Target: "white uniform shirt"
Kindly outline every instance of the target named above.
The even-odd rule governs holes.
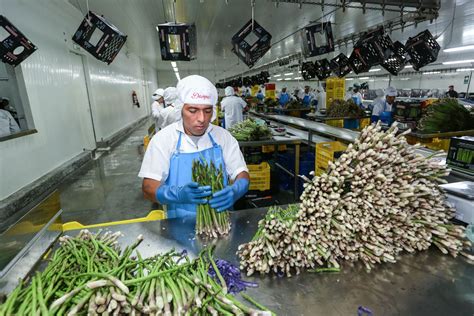
[[[5,110],[0,109],[0,137],[7,136],[9,135],[20,131],[20,129],[17,123],[9,112]]]
[[[382,112],[387,111],[387,112],[391,112],[392,110],[392,105],[387,103],[386,100],[382,99],[380,99],[376,102],[374,99],[372,114],[372,116],[380,116]]]
[[[318,102],[317,106],[318,110],[322,109],[326,109],[326,92],[322,91],[318,93],[317,93],[316,97]]]
[[[177,144],[180,132],[182,131],[180,153],[191,153],[201,151],[212,147],[212,143],[209,137],[208,133],[210,133],[216,143],[222,147],[224,161],[227,173],[230,179],[234,180],[238,174],[244,171],[249,172],[236,139],[227,131],[220,127],[210,124],[204,135],[199,138],[196,143],[184,132],[182,120],[172,124],[155,134],[150,142],[144,157],[138,177],[148,178],[163,182],[168,178],[171,158],[176,149]]]
[[[154,101],[152,104],[152,116],[155,120],[155,126],[156,130],[159,130],[160,129],[163,122],[163,120],[162,111],[165,109],[163,104],[161,104],[157,101]]]
[[[229,96],[222,99],[221,104],[221,110],[225,112],[224,118],[225,116],[225,128],[228,129],[239,122],[243,121],[243,110],[248,104],[242,99],[238,97],[234,96]]]

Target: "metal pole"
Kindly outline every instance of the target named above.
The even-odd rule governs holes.
[[[466,97],[468,100],[469,96],[469,90],[472,77],[472,70],[470,73],[467,89],[466,92]]]

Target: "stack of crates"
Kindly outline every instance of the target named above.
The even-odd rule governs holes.
[[[329,107],[332,102],[333,101],[337,99],[342,100],[344,100],[345,94],[345,78],[333,77],[329,77],[331,78],[326,79],[326,108],[330,108]]]
[[[251,164],[247,165],[249,171],[250,177],[250,181],[249,190],[254,191],[266,191],[270,189],[270,172],[271,168],[268,162],[263,162],[259,164]]]
[[[338,141],[333,141],[331,142],[324,142],[316,144],[316,148],[315,171],[315,175],[319,176],[327,172],[328,166],[330,161],[333,161],[340,157],[347,147],[345,144]]]

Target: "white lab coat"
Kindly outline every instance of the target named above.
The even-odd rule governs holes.
[[[8,111],[1,109],[0,110],[0,137],[8,136],[8,135],[19,132],[21,130],[20,129],[17,123],[14,119],[12,115]]]
[[[372,116],[376,116],[380,117],[380,116],[382,112],[391,112],[392,110],[392,105],[387,103],[385,99],[381,98],[378,98],[374,100],[373,105]]]
[[[164,104],[157,102],[159,101],[154,101],[151,106],[152,108],[152,117],[154,118],[155,122],[155,126],[156,130],[159,130],[160,129],[163,122],[162,110],[163,112],[164,108]]]
[[[169,174],[170,162],[172,156],[175,152],[180,133],[182,134],[181,141],[180,153],[192,153],[211,148],[213,145],[208,134],[210,134],[216,143],[222,147],[225,169],[231,180],[235,180],[238,174],[242,172],[249,172],[237,141],[230,133],[221,127],[210,124],[204,135],[200,136],[196,142],[191,139],[184,131],[183,122],[179,121],[168,126],[154,135],[150,142],[142,162],[141,168],[138,176],[142,178],[148,178],[163,182],[166,181]]]
[[[238,97],[234,96],[228,96],[223,98],[221,102],[221,110],[226,114],[224,115],[225,121],[225,128],[228,129],[234,125],[238,123],[243,121],[243,111],[247,104],[244,100]]]
[[[165,128],[167,126],[180,120],[181,118],[181,107],[173,106],[174,105],[169,105],[161,112],[162,118],[163,120],[161,125],[161,129]]]

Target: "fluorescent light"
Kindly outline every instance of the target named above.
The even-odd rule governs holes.
[[[293,74],[293,72],[289,73],[286,73],[283,75],[288,76],[294,75]]]
[[[374,69],[370,69],[369,72],[376,72],[381,71],[381,68],[372,68]]]
[[[410,80],[410,78],[399,78],[399,80],[401,80],[405,81],[406,80]]]
[[[277,74],[277,75],[272,76],[275,78],[282,76],[281,75],[281,74]]]
[[[465,63],[470,63],[474,62],[474,59],[470,59],[468,60],[462,60],[452,61],[444,62],[441,64],[446,65],[458,64]]]
[[[156,26],[156,29],[159,33],[159,29],[158,26]]]
[[[284,79],[277,79],[277,81],[282,81]]]
[[[177,69],[174,70],[175,73],[179,73],[179,70]]]
[[[438,74],[442,72],[439,71],[428,71],[426,72],[421,73],[424,75],[434,74]]]
[[[294,80],[298,80],[302,79],[302,77],[295,77]]]
[[[173,67],[173,70],[176,72],[178,72],[178,68],[177,67]]]
[[[300,71],[298,71],[298,73],[303,73]]]
[[[442,52],[448,53],[453,52],[457,52],[469,50],[474,50],[474,45],[467,45],[465,46],[455,47],[442,50],[444,51]]]
[[[474,71],[474,68],[460,68],[456,69],[456,72],[470,71]]]
[[[353,78],[347,78],[344,80],[349,81],[351,81],[355,79]]]
[[[292,80],[292,78],[286,78],[283,80],[287,81]]]
[[[361,77],[357,79],[363,80],[366,80],[370,78],[368,77]]]
[[[404,68],[406,69],[407,68],[413,68],[413,65],[406,65]]]
[[[176,67],[177,67],[177,66],[176,62],[171,62],[171,64],[173,68]]]

